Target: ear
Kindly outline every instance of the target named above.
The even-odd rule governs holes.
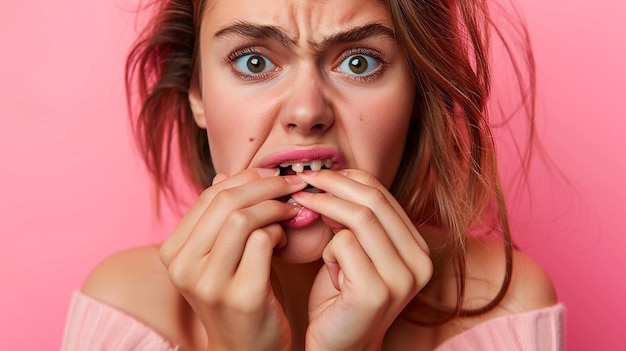
[[[206,129],[206,122],[204,108],[202,99],[199,87],[195,86],[191,86],[189,90],[188,97],[190,105],[195,121],[199,128]]]

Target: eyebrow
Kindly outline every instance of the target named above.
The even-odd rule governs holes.
[[[382,36],[390,38],[395,42],[395,35],[392,29],[378,23],[371,23],[365,25],[352,28],[347,30],[332,34],[318,42],[312,41],[308,41],[309,45],[321,51],[327,48],[340,43],[355,42],[374,36]],[[296,42],[290,38],[285,31],[278,27],[265,25],[259,25],[247,22],[238,22],[234,24],[223,28],[214,34],[215,38],[231,35],[237,35],[255,39],[263,39],[267,38],[275,40],[285,47],[294,47],[298,46]]]
[[[247,22],[238,22],[234,24],[223,28],[216,32],[214,36],[216,38],[232,35],[235,35],[257,39],[269,38],[277,41],[284,46],[289,47],[297,46],[295,42],[289,38],[285,32],[279,28],[274,26],[257,25]]]
[[[323,50],[336,44],[343,43],[356,42],[370,37],[379,36],[383,36],[395,41],[395,34],[392,29],[378,23],[371,23],[333,34],[319,42],[307,42],[312,46],[319,50]]]

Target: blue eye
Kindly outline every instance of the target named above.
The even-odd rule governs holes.
[[[342,61],[338,67],[341,72],[362,76],[370,73],[376,69],[380,64],[378,60],[370,56],[357,54],[349,56]]]
[[[253,75],[257,75],[272,71],[276,69],[276,67],[270,60],[263,56],[259,54],[249,54],[240,57],[235,61],[236,69],[241,72],[245,74]]]

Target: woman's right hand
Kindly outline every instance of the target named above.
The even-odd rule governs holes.
[[[298,209],[294,206],[274,199],[303,190],[306,185],[298,176],[278,176],[275,169],[248,169],[230,177],[220,174],[215,178],[212,186],[204,191],[170,236],[161,247],[160,256],[169,273],[170,279],[191,306],[201,321],[207,334],[209,350],[289,350],[291,346],[291,334],[289,324],[282,307],[271,286],[271,262],[274,248],[286,244],[285,234],[279,222],[296,216]]]

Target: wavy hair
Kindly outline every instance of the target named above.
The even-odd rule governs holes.
[[[456,266],[458,298],[456,306],[440,306],[417,295],[403,313],[404,317],[421,324],[443,323],[457,316],[479,315],[492,309],[500,303],[508,289],[512,268],[513,247],[487,106],[491,90],[490,39],[493,33],[504,43],[518,78],[522,82],[521,69],[506,38],[490,17],[488,0],[386,0],[388,10],[392,19],[397,43],[405,55],[411,69],[416,88],[415,105],[401,165],[391,190],[416,225],[432,225],[449,234],[445,249]],[[171,177],[172,156],[178,157],[185,175],[198,190],[208,187],[214,174],[206,133],[196,125],[189,106],[188,91],[197,78],[198,34],[206,0],[166,0],[150,2],[146,7],[153,15],[127,57],[126,76],[128,104],[138,145],[157,188],[172,199],[176,199],[176,190]],[[469,310],[462,308],[466,281],[465,240],[472,227],[485,221],[490,208],[495,208],[495,230],[502,240],[506,255],[506,272],[498,294],[481,308]],[[521,86],[521,97],[531,124],[534,113],[534,70],[531,51],[524,25],[520,22],[524,57],[530,79],[528,86]],[[423,313],[427,308],[431,313]]]

